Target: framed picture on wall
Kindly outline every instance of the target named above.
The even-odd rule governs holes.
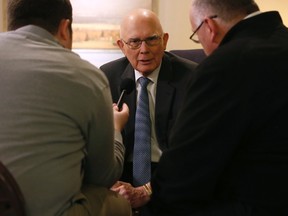
[[[119,37],[119,27],[122,16],[132,9],[137,8],[143,8],[152,9],[152,0],[70,0],[72,4],[73,8],[73,49],[118,49],[116,42]]]

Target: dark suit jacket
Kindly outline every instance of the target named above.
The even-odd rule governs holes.
[[[288,80],[288,31],[277,12],[267,12],[242,21],[232,28],[225,37],[219,47],[197,67],[195,81],[188,86],[186,98],[168,143],[171,147],[163,153],[154,176],[151,180],[153,194],[151,203],[156,215],[188,215],[207,216],[262,215],[279,216],[288,215]]]
[[[155,110],[155,122],[156,134],[158,142],[162,151],[168,148],[167,142],[168,136],[174,123],[176,116],[179,112],[184,95],[186,91],[186,85],[188,82],[189,78],[193,78],[194,69],[198,65],[193,62],[177,56],[166,51],[163,57],[161,68],[159,74],[157,86]],[[134,69],[125,56],[117,60],[107,63],[99,68],[104,71],[110,83],[113,102],[117,102],[121,93],[120,90],[121,81],[127,78],[131,78],[135,81]],[[136,89],[129,94],[130,95],[125,96],[124,101],[129,106],[130,114],[128,122],[123,132],[123,140],[126,147],[126,158],[133,151],[134,141],[134,129],[136,105]],[[131,182],[132,169],[131,164],[125,163],[124,171],[122,180]]]

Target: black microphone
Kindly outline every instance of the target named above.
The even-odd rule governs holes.
[[[118,100],[117,105],[119,110],[123,109],[122,108],[124,95],[127,94],[127,95],[131,93],[135,88],[135,84],[134,80],[127,78],[125,79],[121,82],[120,87],[121,94]]]

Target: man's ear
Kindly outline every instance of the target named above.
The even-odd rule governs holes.
[[[124,42],[120,39],[118,39],[117,42],[118,47],[122,50],[123,53],[125,53],[124,46]]]
[[[166,49],[169,37],[169,34],[168,33],[164,33],[163,36],[163,45],[165,51]]]
[[[71,49],[72,47],[72,32],[70,30],[71,21],[68,19],[62,19],[60,22],[56,36],[60,43],[63,47]]]
[[[218,22],[215,22],[213,18],[207,18],[206,20],[205,18],[206,25],[207,23],[207,28],[209,32],[210,37],[210,41],[215,42],[217,43],[218,41],[218,37],[219,27],[217,23]]]

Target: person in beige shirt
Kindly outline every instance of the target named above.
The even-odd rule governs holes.
[[[120,132],[123,128],[128,118],[129,110],[125,103],[120,112],[114,104],[112,110],[112,101],[109,84],[106,77],[100,70],[71,51],[72,43],[72,8],[69,0],[8,0],[8,32],[0,33],[0,116],[1,120],[0,147],[0,158],[4,165],[10,170],[24,195],[26,212],[28,216],[70,216],[74,215],[109,216],[124,216],[131,215],[131,208],[129,203],[121,196],[109,189],[119,179],[122,173],[125,149]]]

